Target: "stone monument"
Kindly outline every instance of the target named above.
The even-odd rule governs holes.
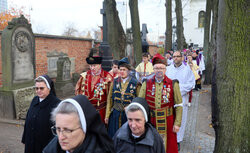
[[[107,71],[111,70],[113,57],[112,58],[112,53],[110,47],[108,43],[107,32],[108,28],[107,30],[107,23],[106,14],[105,10],[106,10],[105,2],[103,2],[103,9],[101,9],[101,13],[103,16],[103,42],[101,42],[100,47],[100,55],[101,55],[103,59],[102,60],[102,68]]]
[[[57,62],[57,74],[56,81],[55,85],[57,94],[59,97],[71,96],[74,95],[74,88],[73,83],[71,77],[71,62],[69,58],[70,57],[64,56],[59,57],[59,58]]]
[[[3,31],[2,36],[1,44],[2,48],[2,71],[3,87],[0,88],[0,117],[13,119],[16,118],[25,118],[27,110],[33,97],[35,96],[34,85],[34,81],[36,69],[35,64],[35,41],[31,26],[23,15],[19,18],[14,18]]]

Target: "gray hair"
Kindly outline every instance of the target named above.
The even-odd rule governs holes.
[[[147,113],[145,109],[140,103],[134,102],[130,104],[129,104],[126,109],[125,111],[127,116],[128,111],[129,112],[133,112],[140,111],[143,113],[145,121],[146,121],[147,123],[148,119]]]
[[[40,77],[37,77],[34,82],[42,82],[46,83],[45,80]]]
[[[143,112],[143,111],[139,106],[135,105],[132,105],[128,107],[127,108],[125,111],[127,115],[128,112],[134,112],[139,110]]]
[[[80,122],[77,108],[71,103],[69,102],[65,102],[60,104],[51,112],[51,121],[55,123],[55,119],[57,114],[71,114],[73,113],[77,115],[78,117],[79,122]]]

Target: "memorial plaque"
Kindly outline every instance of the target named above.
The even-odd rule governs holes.
[[[13,64],[13,83],[20,83],[33,80],[34,76],[34,69],[32,45],[30,33],[27,29],[23,27],[18,27],[13,34],[12,39],[12,54],[13,60],[12,58]]]
[[[33,89],[36,69],[35,64],[35,39],[32,31],[31,26],[26,18],[22,15],[18,18],[14,18],[9,22],[7,27],[3,30],[1,38],[2,75],[3,85],[0,89],[0,118],[7,118],[11,119],[18,118],[16,119],[25,118],[27,110],[29,107],[31,101],[35,94],[34,87]]]
[[[56,80],[59,81],[66,81],[71,79],[70,73],[71,67],[71,60],[70,62],[69,57],[59,57],[58,61],[57,62],[57,76]]]
[[[71,63],[69,59],[68,59],[64,61],[63,66],[63,78],[62,76],[63,81],[70,80],[71,79],[70,75]]]
[[[48,57],[48,75],[52,78],[58,77],[57,76],[57,62],[59,57]]]
[[[30,105],[30,104],[32,100],[36,95],[34,88],[35,87],[28,87],[26,88],[19,89],[17,90],[13,90],[14,98],[16,113],[16,118],[19,119],[24,119],[26,118],[26,114]]]
[[[71,57],[70,59],[71,65],[71,73],[75,73],[75,57]]]

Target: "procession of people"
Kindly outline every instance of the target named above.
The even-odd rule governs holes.
[[[102,58],[96,49],[91,49],[86,61],[89,66],[89,70],[82,73],[75,87],[75,97],[61,101],[56,97],[53,82],[47,75],[39,76],[36,80],[36,90],[38,96],[34,98],[28,112],[22,141],[25,145],[25,152],[43,153],[58,152],[74,153],[91,152],[104,152],[109,153],[118,152],[125,152],[129,153],[133,152],[166,153],[177,153],[180,149],[184,134],[188,113],[188,106],[194,89],[201,89],[199,82],[202,76],[202,72],[204,68],[203,56],[197,55],[198,51],[193,52],[189,50],[170,52],[165,53],[165,57],[158,53],[154,55],[150,62],[149,53],[143,53],[142,62],[134,69],[126,57],[112,61],[112,69],[108,72],[102,69]],[[37,137],[45,138],[39,143]],[[34,133],[34,129],[38,131],[38,135]],[[38,117],[33,118],[34,115]]]

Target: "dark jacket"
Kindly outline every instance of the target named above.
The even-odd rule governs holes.
[[[105,152],[102,147],[98,141],[97,137],[93,134],[87,134],[85,138],[83,144],[82,144],[77,148],[75,149],[73,153],[111,153],[109,152]],[[63,151],[60,146],[57,137],[54,137],[51,142],[44,148],[43,153],[64,153],[67,151]]]
[[[41,102],[39,102],[39,98],[38,96],[34,97],[32,101],[29,109],[27,113],[24,129],[22,140],[22,143],[26,144],[25,145],[25,153],[41,153],[43,149],[49,142],[53,137],[53,135],[51,131],[51,126],[53,126],[53,124],[50,120],[51,112],[58,104],[61,101],[51,93]]]
[[[160,136],[154,127],[152,127],[152,125],[148,123],[146,123],[146,133],[139,138],[135,139],[133,137],[131,133],[129,126],[127,121],[117,132],[115,136],[113,137],[115,149],[116,153],[165,153],[165,151],[162,138]]]

